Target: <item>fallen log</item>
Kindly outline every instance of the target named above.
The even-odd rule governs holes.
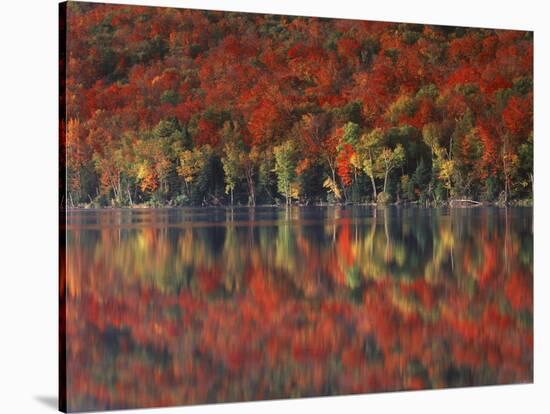
[[[483,204],[481,202],[469,199],[454,199],[449,202],[450,207],[475,207],[480,206]]]

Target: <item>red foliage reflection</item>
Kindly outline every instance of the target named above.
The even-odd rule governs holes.
[[[218,210],[219,220],[209,221],[213,211],[181,210],[76,212],[69,215],[67,230],[67,362],[68,409],[77,410],[142,407],[401,390],[525,382],[532,381],[532,233],[530,209],[484,209],[443,211],[415,209],[391,210],[312,208],[282,211],[274,209],[239,210],[232,213]]]

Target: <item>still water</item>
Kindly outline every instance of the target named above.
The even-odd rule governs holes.
[[[532,208],[476,208],[468,209],[374,208],[344,207],[197,209],[172,209],[76,211],[67,212],[66,241],[66,309],[68,410],[129,408],[465,386],[531,382],[533,377],[533,245]]]

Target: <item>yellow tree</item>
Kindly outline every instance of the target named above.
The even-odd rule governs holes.
[[[185,150],[179,153],[179,165],[177,168],[177,172],[180,177],[182,177],[184,183],[187,196],[191,198],[191,192],[192,184],[198,175],[205,167],[212,153],[212,147],[208,144],[201,147],[197,147],[192,150]]]
[[[443,181],[443,185],[447,192],[448,197],[454,196],[453,178],[455,174],[456,170],[456,165],[455,160],[451,159],[448,155],[446,149],[437,146],[435,153],[435,158],[434,162],[435,168],[438,173],[437,178]]]
[[[382,130],[378,128],[371,131],[367,134],[362,135],[359,142],[359,155],[357,160],[360,164],[361,168],[370,179],[373,193],[373,200],[376,201],[377,197],[377,192],[375,178],[378,174],[377,165],[376,161],[380,154],[384,138]]]
[[[399,167],[404,163],[405,159],[405,152],[403,147],[400,143],[393,149],[388,147],[384,147],[381,152],[377,160],[379,175],[384,178],[383,192],[387,194],[387,187],[388,179],[390,172]]]
[[[240,159],[241,147],[234,141],[232,140],[225,143],[223,150],[223,155],[221,158],[222,165],[224,172],[225,190],[226,194],[230,194],[231,206],[234,202],[234,190],[238,182],[242,176],[242,171],[240,163]]]

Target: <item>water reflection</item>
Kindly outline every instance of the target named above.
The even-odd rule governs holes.
[[[69,212],[67,219],[67,332],[68,408],[73,410],[141,407],[358,393],[395,390],[525,382],[532,382],[532,209],[398,209],[374,210],[366,207],[328,208],[275,208],[82,211]]]

